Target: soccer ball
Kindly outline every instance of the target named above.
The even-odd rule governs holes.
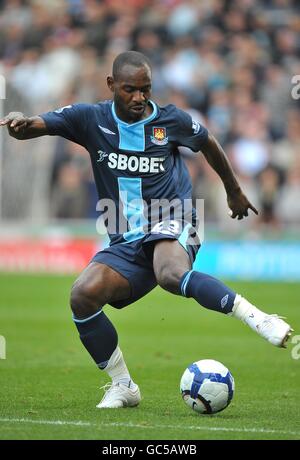
[[[182,376],[180,384],[180,389],[182,397],[186,404],[195,411],[202,414],[212,414],[224,410],[230,403],[233,397],[234,391],[234,379],[230,372],[224,365],[217,361],[209,359],[205,359],[192,363],[185,371]]]

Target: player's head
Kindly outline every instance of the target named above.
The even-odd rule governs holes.
[[[149,60],[141,53],[134,51],[128,51],[120,54],[116,57],[113,63],[112,76],[107,77],[107,82],[108,86],[114,95],[114,101],[118,112],[125,121],[137,121],[141,119],[145,116],[145,112],[151,93],[151,66]]]

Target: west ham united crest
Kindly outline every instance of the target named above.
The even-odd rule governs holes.
[[[151,142],[157,145],[158,145],[162,146],[167,144],[168,142],[168,138],[166,135],[166,128],[162,127],[154,127],[153,130],[153,136],[151,136]]]

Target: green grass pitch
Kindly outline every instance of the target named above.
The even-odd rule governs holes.
[[[293,359],[291,352],[294,345],[290,344],[288,350],[279,349],[267,343],[239,321],[204,309],[194,301],[171,295],[157,288],[149,295],[135,304],[119,311],[107,306],[106,311],[118,329],[120,344],[134,379],[140,386],[143,398],[139,407],[117,410],[98,410],[94,408],[102,396],[101,386],[107,382],[106,375],[98,370],[80,343],[68,305],[69,290],[74,277],[0,274],[0,334],[6,338],[6,359],[0,359],[0,439],[99,439],[103,440],[154,439],[178,440],[215,439],[300,439],[300,359]],[[229,368],[235,379],[236,389],[232,403],[224,412],[211,416],[201,416],[191,410],[183,403],[179,391],[179,382],[185,367],[194,361],[206,358],[218,359]],[[276,313],[286,316],[295,329],[295,334],[300,333],[300,286],[295,284],[263,283],[230,283],[231,286],[269,313]]]

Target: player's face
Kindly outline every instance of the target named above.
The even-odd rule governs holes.
[[[135,122],[147,117],[151,113],[152,109],[148,104],[148,101],[151,96],[151,71],[147,65],[139,68],[129,65],[125,65],[122,69],[118,78],[114,80],[113,77],[108,77],[107,82],[109,87],[114,94],[114,101],[116,110],[118,117],[127,122]]]

